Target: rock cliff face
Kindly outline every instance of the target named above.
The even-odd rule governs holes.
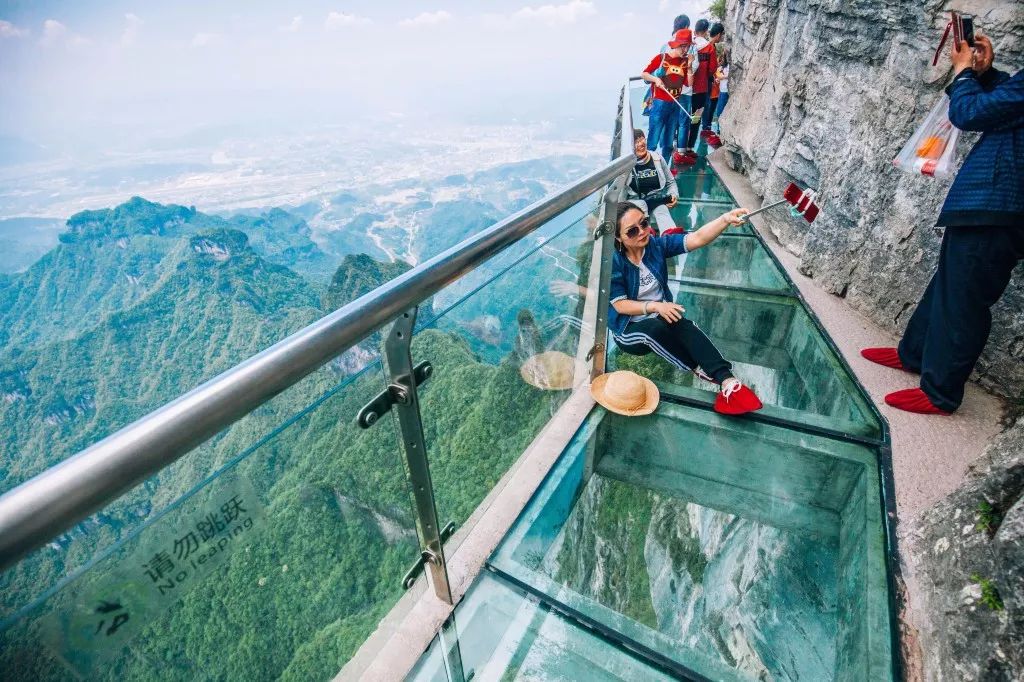
[[[907,567],[905,574],[914,597],[915,622],[924,652],[924,677],[930,681],[957,680],[1019,680],[1024,678],[1024,418],[994,441],[983,457],[972,466],[965,484],[942,502],[903,526],[900,533]]]
[[[932,69],[931,58],[951,8],[976,15],[976,25],[994,40],[997,67],[1012,73],[1024,65],[1024,3],[1007,0],[943,1],[879,0],[728,0],[726,34],[732,53],[729,104],[720,123],[732,164],[747,173],[759,194],[777,196],[789,181],[819,189],[824,212],[811,226],[778,213],[766,215],[767,226],[788,249],[802,257],[801,270],[878,323],[898,333],[905,327],[937,261],[941,232],[933,225],[951,181],[912,176],[893,167],[891,161],[930,108],[951,76],[948,58]],[[981,382],[1004,395],[1019,396],[1024,385],[1024,267],[1019,269],[995,312],[991,340],[976,369]],[[957,159],[961,160],[976,136],[963,135]]]

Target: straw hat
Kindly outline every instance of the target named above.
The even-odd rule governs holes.
[[[575,370],[575,360],[565,353],[558,351],[548,351],[529,357],[520,368],[520,374],[525,382],[539,389],[546,390],[564,390],[573,388],[573,381]]]
[[[591,384],[591,394],[597,402],[612,412],[628,416],[637,416],[651,414],[657,407],[660,397],[659,391],[652,381],[631,371],[616,371],[598,376]]]

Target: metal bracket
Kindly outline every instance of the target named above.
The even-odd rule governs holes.
[[[393,407],[397,418],[408,479],[411,486],[415,505],[417,533],[420,545],[422,565],[427,568],[431,584],[437,597],[448,605],[453,603],[429,467],[421,417],[417,385],[430,375],[429,365],[412,366],[411,345],[418,307],[414,307],[398,316],[387,336],[384,346],[388,369],[389,383],[378,408]],[[360,415],[361,421],[365,421],[371,411],[380,416],[375,410],[364,408]]]
[[[602,342],[598,342],[589,350],[586,356],[586,361],[591,361],[596,353],[603,353],[606,349],[606,345]]]
[[[410,399],[409,387],[404,385],[407,381],[407,377],[400,377],[398,382],[391,384],[361,409],[357,416],[357,424],[365,430],[371,427],[396,404],[408,404]],[[432,376],[433,368],[429,361],[422,361],[413,370],[414,385],[418,387],[422,385]]]
[[[403,578],[402,583],[402,587],[407,590],[411,588],[423,570],[426,564],[437,565],[441,558],[431,550],[425,550],[421,552],[420,557],[407,572]],[[456,526],[454,522],[450,522],[440,531],[440,539],[442,544],[448,540],[454,532]]]
[[[605,220],[596,227],[594,231],[594,239],[595,241],[599,239],[603,236],[614,232],[614,222],[610,220]]]

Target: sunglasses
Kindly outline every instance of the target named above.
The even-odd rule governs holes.
[[[650,224],[648,217],[643,217],[638,224],[630,227],[624,233],[627,238],[634,239],[638,237],[642,232],[646,232]]]

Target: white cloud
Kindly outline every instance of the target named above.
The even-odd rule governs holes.
[[[412,18],[403,20],[400,23],[401,26],[420,26],[435,25],[449,21],[453,17],[450,13],[444,10],[440,10],[435,12],[424,12]]]
[[[335,12],[331,11],[328,15],[325,22],[325,28],[328,30],[337,30],[352,26],[370,24],[370,19],[343,12]]]
[[[128,47],[134,45],[137,41],[139,28],[143,25],[143,20],[136,15],[129,13],[125,15],[126,25],[120,40],[121,47]]]
[[[661,12],[665,12],[670,9],[673,4],[670,0],[659,0],[658,11]]]
[[[218,42],[221,37],[218,33],[209,33],[201,32],[194,35],[191,43],[192,47],[206,47]]]
[[[57,20],[51,19],[46,19],[43,24],[43,32],[40,44],[47,47],[55,44],[62,39],[68,34],[68,30],[66,26]]]
[[[281,26],[279,30],[283,32],[289,32],[293,33],[299,31],[303,23],[303,17],[299,15],[293,18],[290,23],[285,25]]]
[[[515,12],[512,16],[517,19],[534,20],[541,21],[550,25],[570,23],[595,15],[597,11],[593,3],[587,0],[571,0],[563,5],[545,5],[537,7],[527,6]]]
[[[9,22],[8,21],[0,20],[0,38],[16,38],[23,37],[28,35],[28,30],[20,28]]]

